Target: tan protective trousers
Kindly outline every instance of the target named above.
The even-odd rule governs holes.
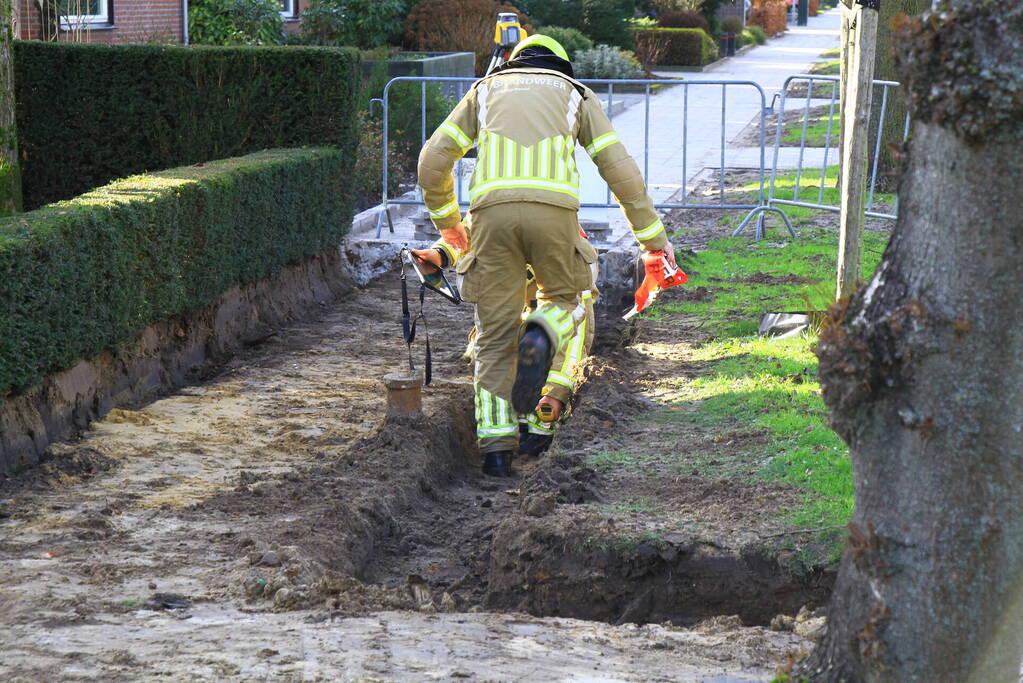
[[[589,265],[594,259],[578,247],[577,211],[540,203],[517,202],[494,205],[473,211],[470,251],[458,264],[463,300],[475,304],[476,324],[479,333],[476,340],[474,376],[477,433],[482,453],[516,449],[518,444],[518,418],[510,404],[511,388],[514,381],[517,344],[526,323],[540,325],[554,344],[556,353],[564,353],[586,311],[579,294],[590,287],[592,277]],[[522,314],[526,299],[526,264],[531,266],[536,278],[538,308],[523,321]]]

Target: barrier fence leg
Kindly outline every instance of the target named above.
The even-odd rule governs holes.
[[[764,220],[766,212],[770,211],[779,214],[783,219],[790,236],[794,238],[798,237],[792,226],[790,219],[784,211],[776,207],[766,206],[754,208],[743,220],[732,233],[731,236],[735,237],[739,236],[749,222],[755,218],[757,219],[754,236],[757,240],[762,239],[765,234],[765,229]]]

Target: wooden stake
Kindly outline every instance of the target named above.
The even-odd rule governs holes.
[[[836,299],[849,294],[859,278],[867,169],[868,139],[878,19],[878,11],[851,4],[852,0],[843,0],[843,27],[841,91],[841,166],[840,170],[841,204]]]

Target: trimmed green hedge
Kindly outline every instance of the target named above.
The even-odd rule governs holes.
[[[349,156],[331,148],[267,150],[246,156],[123,179],[71,200],[0,220],[0,396],[29,388],[47,373],[70,367],[75,361],[130,341],[148,325],[211,303],[232,286],[256,282],[284,266],[338,245],[352,218]]]
[[[145,45],[101,45],[15,41],[14,52],[19,148],[21,153],[25,207],[29,209],[72,197],[127,175],[244,154],[262,149],[327,144],[354,155],[358,139],[354,124],[361,70],[357,51],[344,48],[296,47],[192,47]]]
[[[678,66],[701,66],[717,59],[718,50],[715,42],[706,32],[698,28],[657,28],[636,29],[635,33],[637,54],[649,55],[656,60],[651,64]]]

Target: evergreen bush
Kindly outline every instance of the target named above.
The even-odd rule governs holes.
[[[759,25],[751,24],[745,27],[742,33],[743,37],[747,42],[762,45],[767,42],[767,36],[763,29]]]
[[[578,29],[595,43],[611,45],[626,49],[632,49],[633,45],[630,21],[635,12],[636,0],[517,0],[516,3],[521,11],[527,14],[536,25],[568,27]]]
[[[698,11],[690,10],[688,11],[676,11],[663,14],[658,20],[658,26],[666,28],[698,28],[710,33],[710,26],[705,18]]]
[[[720,29],[723,34],[730,34],[737,35],[741,33],[743,29],[743,22],[740,16],[728,16],[721,19],[720,24]]]
[[[357,137],[355,119],[360,73],[358,53],[353,49],[300,47],[191,47],[144,45],[108,45],[14,41],[14,57],[19,145],[21,153],[25,207],[32,208],[71,197],[131,174],[240,155],[261,149],[312,144],[334,145],[353,158]]]
[[[613,46],[605,45],[598,45],[592,49],[580,51],[573,61],[574,72],[576,77],[580,79],[622,79],[639,78],[643,76],[643,71],[642,67],[633,54]]]
[[[578,29],[574,28],[558,26],[541,26],[536,29],[537,33],[549,36],[559,42],[565,49],[572,60],[579,51],[591,49],[594,47],[594,43]]]
[[[0,220],[0,397],[31,387],[47,373],[66,369],[79,360],[128,344],[147,326],[215,302],[222,293],[235,286],[253,283],[281,268],[338,245],[351,220],[350,155],[328,147],[263,151],[245,156],[122,179],[79,197]]]
[[[248,45],[272,45],[283,43],[283,23],[278,0],[190,0],[188,9],[189,39],[192,44],[227,46]]]
[[[422,0],[411,9],[405,23],[405,43],[414,50],[449,52],[461,52],[470,51],[476,53],[476,74],[481,75],[486,68],[496,47],[493,41],[496,16],[501,12],[516,13],[523,28],[530,34],[534,32],[530,17],[520,12],[512,5],[498,3],[493,0]]]
[[[407,7],[406,0],[315,0],[310,7],[302,12],[301,41],[307,44],[335,46],[348,45],[369,49],[385,45],[401,36]]]
[[[671,66],[701,66],[717,59],[717,47],[713,39],[702,29],[690,28],[654,28],[654,29],[636,29],[637,54],[648,64]]]

